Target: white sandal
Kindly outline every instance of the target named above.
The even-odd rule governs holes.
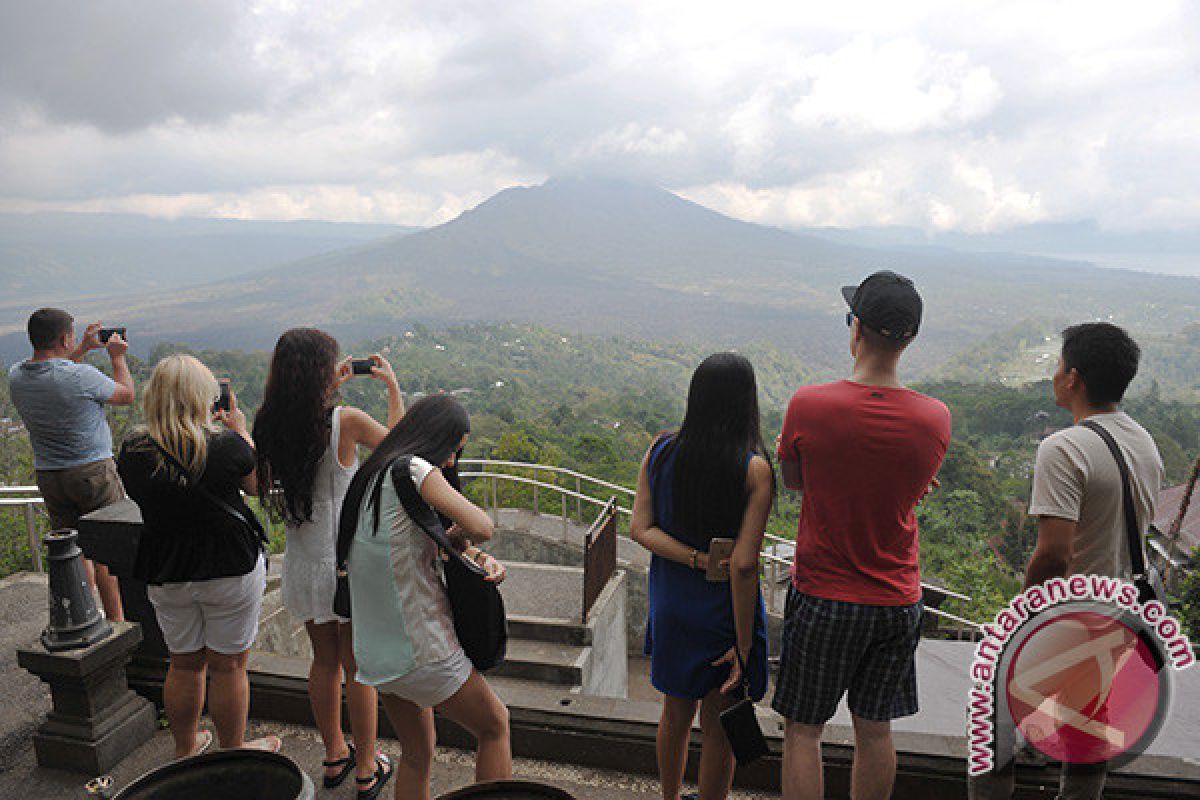
[[[243,742],[242,749],[254,750],[273,753],[277,753],[282,748],[282,741],[279,736],[271,734],[266,736]]]
[[[198,756],[206,752],[212,744],[214,737],[211,731],[205,729],[201,729],[196,732],[194,748],[190,754],[181,757],[177,760]]]

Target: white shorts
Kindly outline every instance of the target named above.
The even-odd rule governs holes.
[[[464,685],[471,675],[473,667],[463,650],[459,649],[456,654],[445,660],[418,667],[401,677],[376,686],[377,692],[398,696],[422,708],[436,707],[451,697]]]
[[[265,560],[260,556],[255,569],[245,575],[190,582],[181,582],[147,586],[147,592],[169,652],[173,654],[195,653],[206,648],[220,654],[229,655],[239,654],[249,649],[256,638],[266,582]]]

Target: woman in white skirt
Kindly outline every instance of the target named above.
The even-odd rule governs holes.
[[[343,498],[357,466],[357,447],[375,448],[389,430],[360,409],[334,405],[339,388],[352,375],[349,360],[338,361],[339,347],[333,338],[320,330],[303,328],[286,331],[275,346],[262,404],[253,423],[259,470],[259,493],[265,508],[285,523],[287,541],[283,567],[283,600],[290,617],[305,624],[314,655],[309,674],[309,697],[326,752],[323,783],[326,788],[338,787],[352,771],[356,773],[359,797],[368,800],[378,796],[392,769],[386,757],[376,752],[377,697],[373,688],[357,682],[349,621],[336,616],[332,607],[336,583],[334,549],[337,526]],[[371,377],[384,382],[389,394],[389,429],[404,414],[400,391],[390,364],[379,354],[372,356]],[[348,744],[341,728],[342,678],[346,679],[353,745]]]

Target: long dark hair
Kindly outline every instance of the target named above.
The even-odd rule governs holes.
[[[331,422],[330,411],[334,398],[330,392],[340,350],[337,341],[325,332],[310,327],[287,330],[277,341],[271,362],[262,403],[255,416],[253,431],[258,463],[259,493],[263,506],[273,518],[300,524],[312,518],[314,482],[318,463],[328,446]],[[282,496],[269,493],[276,482],[282,490]]]
[[[710,355],[695,370],[690,383],[684,420],[679,430],[650,466],[657,480],[668,458],[674,453],[674,479],[672,487],[674,534],[696,547],[706,549],[712,537],[736,532],[745,508],[746,477],[749,455],[760,455],[770,463],[770,457],[762,440],[755,374],[751,363],[741,354],[729,352]]]
[[[359,469],[348,487],[340,518],[337,547],[338,561],[345,561],[358,523],[361,508],[368,489],[373,487],[369,507],[373,509],[375,528],[379,523],[379,496],[382,482],[374,479],[398,457],[405,455],[418,456],[438,468],[459,451],[463,437],[470,432],[469,416],[460,402],[449,394],[436,394],[422,398],[409,407],[405,414]]]

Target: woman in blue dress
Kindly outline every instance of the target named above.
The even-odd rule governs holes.
[[[716,800],[729,795],[735,759],[719,722],[719,714],[740,699],[742,679],[737,654],[743,658],[752,698],[761,700],[767,685],[766,619],[758,579],[759,554],[775,490],[773,469],[761,435],[755,375],[749,360],[734,352],[710,355],[695,371],[690,384],[684,421],[677,432],[660,435],[642,461],[631,526],[631,537],[653,553],[649,577],[649,607],[646,648],[652,659],[651,681],[665,696],[657,739],[657,757],[664,800],[679,800],[691,727],[699,705],[702,737],[698,798]],[[708,581],[709,544],[717,537],[736,540],[728,566],[728,581]]]

